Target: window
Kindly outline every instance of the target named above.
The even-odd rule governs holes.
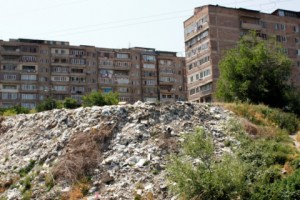
[[[15,85],[3,85],[3,90],[16,90],[17,88],[17,86]]]
[[[26,84],[21,86],[22,90],[36,90],[37,88],[37,86],[36,85]]]
[[[22,56],[21,60],[24,62],[36,62],[36,60],[37,60],[35,56]]]
[[[200,91],[204,92],[205,91],[210,91],[212,88],[212,84],[210,83],[207,84],[202,86],[200,86]]]
[[[81,94],[85,92],[85,87],[83,86],[72,86],[71,91],[73,93]]]
[[[99,65],[102,66],[113,66],[113,61],[109,60],[100,60]]]
[[[143,64],[143,68],[151,69],[155,69],[155,64]]]
[[[26,100],[32,100],[36,99],[36,94],[22,94],[21,97],[21,99]]]
[[[99,73],[101,77],[107,77],[112,78],[113,74],[113,70],[109,70],[103,69],[102,70],[101,69]]]
[[[129,89],[124,87],[120,87],[119,89],[118,87],[118,92],[122,93],[126,93],[130,90]]]
[[[190,82],[193,82],[193,76],[190,77]]]
[[[72,50],[71,52],[71,56],[72,55],[82,56],[86,54],[85,53],[83,50]]]
[[[71,82],[84,83],[86,82],[86,78],[84,77],[76,76],[72,76],[71,78]]]
[[[3,101],[5,99],[12,99],[10,100],[18,99],[18,94],[16,93],[2,93],[2,97]]]
[[[116,61],[115,66],[120,67],[131,67],[131,63],[127,62],[117,62]]]
[[[39,77],[39,81],[42,82],[47,82],[48,80],[48,78],[46,77]]]
[[[267,26],[265,21],[261,21],[259,22],[262,28],[266,28]]]
[[[122,59],[128,59],[129,57],[129,55],[124,53],[117,53],[117,58]]]
[[[286,36],[277,35],[276,38],[277,41],[280,42],[286,42],[287,41]]]
[[[4,74],[4,80],[16,80],[17,79],[17,75],[11,74]]]
[[[285,24],[280,24],[276,23],[275,26],[275,30],[280,30],[284,31],[285,29]]]
[[[72,58],[71,60],[71,64],[85,65],[86,62],[85,59],[78,59]]]
[[[300,49],[296,50],[296,55],[299,56],[300,56]]]
[[[129,84],[129,79],[127,78],[117,78],[116,81],[117,84]]]
[[[145,82],[144,80],[144,85],[156,85],[156,83],[157,85],[156,80],[146,80]]]
[[[68,87],[66,86],[59,86],[55,85],[54,87],[53,85],[53,90],[56,91],[67,91],[68,89]]]
[[[85,71],[82,69],[72,68],[71,71],[71,73],[83,73]]]
[[[68,82],[69,81],[69,77],[65,76],[52,76],[51,79],[52,81],[63,82]]]
[[[111,88],[103,88],[103,92],[106,93],[113,92],[113,89]]]
[[[299,38],[295,38],[295,43],[298,44],[300,43],[300,39]]]
[[[155,57],[156,56],[150,55],[143,55],[144,62],[145,61],[150,62],[154,62],[156,60]]]
[[[299,31],[299,26],[294,26],[294,32],[298,33]]]
[[[68,68],[66,67],[52,67],[51,70],[51,72],[60,73],[67,73],[68,72]]]
[[[207,38],[209,34],[208,30],[206,30],[204,31],[198,35],[192,38],[188,41],[187,40],[186,45],[189,49],[190,48],[199,41],[201,41]]]
[[[160,82],[174,82],[175,81],[174,77],[160,77]]]
[[[2,68],[4,70],[11,71],[15,71],[17,67],[15,64],[4,64]]]
[[[37,76],[35,75],[21,75],[21,80],[28,81],[36,81],[37,80]]]
[[[297,66],[300,67],[300,61],[297,61]]]

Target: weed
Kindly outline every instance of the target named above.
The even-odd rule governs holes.
[[[22,182],[23,188],[22,193],[26,193],[25,192],[30,190],[31,188],[31,178],[32,177],[29,176],[25,177],[25,178]]]
[[[19,175],[22,177],[26,175],[34,168],[35,164],[35,160],[30,160],[30,163],[25,167],[20,169],[19,171]]]
[[[49,174],[46,174],[45,179],[45,186],[47,187],[47,191],[50,191],[53,187],[55,185],[53,175],[51,173],[47,173]]]
[[[24,192],[22,196],[22,200],[30,200],[32,195],[32,193],[29,189],[29,191]]]

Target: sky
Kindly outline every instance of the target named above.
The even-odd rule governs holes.
[[[193,15],[194,8],[209,4],[237,8],[244,8],[258,10],[269,14],[278,8],[289,10],[299,11],[299,0],[261,0],[257,1],[251,0],[150,0],[0,0],[0,39],[5,40],[21,38],[49,40],[64,41],[68,41],[72,45],[87,45],[99,47],[112,48],[145,47],[154,48],[158,50],[179,52],[178,53],[184,55],[184,35],[183,22]]]

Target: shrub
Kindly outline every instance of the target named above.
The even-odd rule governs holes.
[[[63,102],[63,107],[70,109],[73,109],[79,107],[79,105],[77,101],[75,99],[71,98],[67,97],[69,98],[65,98]]]
[[[111,92],[103,94],[100,92],[93,92],[89,94],[84,96],[83,99],[83,106],[88,107],[92,106],[96,106],[113,105],[118,104],[119,100],[119,96],[118,93],[115,93]]]
[[[38,112],[40,112],[54,109],[58,108],[58,105],[57,101],[52,98],[48,98],[46,99],[40,103],[38,104],[36,108]]]
[[[184,199],[233,199],[238,197],[242,192],[246,170],[245,166],[235,157],[228,155],[224,156],[220,162],[214,155],[214,146],[210,134],[205,132],[201,129],[197,129],[195,134],[189,135],[183,145],[183,155],[172,157],[171,162],[167,167],[168,175],[168,179],[173,183],[171,189],[180,195]],[[193,165],[189,157],[200,159],[200,163],[196,165]]]

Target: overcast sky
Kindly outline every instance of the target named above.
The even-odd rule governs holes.
[[[225,6],[229,7],[253,9],[268,13],[280,8],[288,10],[292,10],[299,9],[299,0],[260,0],[258,1],[250,0],[145,0],[0,0],[0,39],[4,40],[20,38],[26,38],[52,40],[68,41],[73,45],[87,45],[112,48],[145,47],[155,48],[159,50],[182,52],[184,51],[183,21],[193,15],[193,8],[208,4]]]

